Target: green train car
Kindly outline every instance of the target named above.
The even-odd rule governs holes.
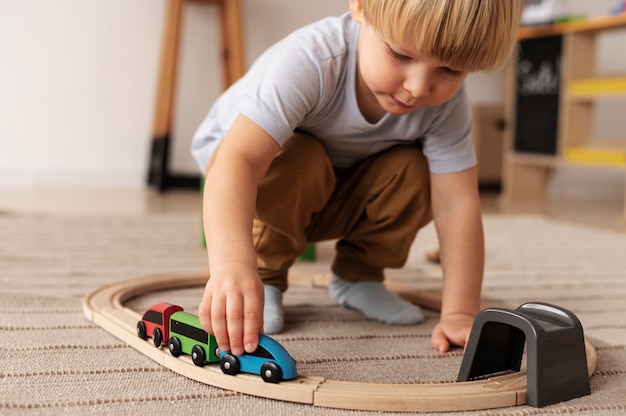
[[[172,314],[170,318],[170,335],[168,343],[168,347],[171,354],[176,357],[182,354],[190,355],[194,364],[198,366],[202,366],[206,363],[214,363],[220,361],[219,350],[215,338],[202,329],[199,320],[198,316],[183,311],[179,311]]]

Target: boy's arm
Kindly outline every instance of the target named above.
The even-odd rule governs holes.
[[[452,345],[464,347],[468,339],[473,321],[480,309],[480,298],[484,266],[484,239],[478,190],[476,167],[464,171],[450,174],[431,174],[431,194],[434,223],[438,234],[443,275],[443,294],[441,320],[433,331],[431,341],[434,348],[442,352],[448,351]]]
[[[262,331],[264,291],[258,273],[256,256],[252,240],[252,222],[254,217],[258,184],[265,174],[279,147],[269,134],[244,116],[239,115],[220,146],[211,168],[207,174],[204,191],[203,214],[210,274],[199,308],[199,316],[202,327],[215,336],[219,349],[238,355],[255,350],[258,344],[258,333]]]

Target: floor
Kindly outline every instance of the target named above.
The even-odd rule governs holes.
[[[501,204],[498,194],[492,193],[482,193],[483,212],[487,213],[532,214],[541,214],[554,219],[588,225],[596,227],[626,231],[625,213],[624,201],[616,197],[602,200],[586,200],[578,198],[551,198],[541,201],[518,201],[505,207]]]
[[[139,190],[101,190],[97,191],[85,190],[39,190],[33,191],[0,189],[0,213],[7,213],[67,215],[140,215],[145,213],[168,212],[200,212],[200,196],[198,191],[172,191],[161,193],[151,189]],[[623,218],[624,207],[622,201],[618,199],[599,201],[552,199],[541,202],[526,201],[514,204],[505,208],[501,206],[497,192],[483,192],[482,197],[483,209],[484,213],[542,213],[552,218],[605,228],[626,230]]]

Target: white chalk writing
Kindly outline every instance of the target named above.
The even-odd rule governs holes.
[[[550,61],[543,61],[537,68],[530,60],[523,60],[518,63],[518,94],[523,96],[538,95],[558,95],[559,91],[559,81],[560,63],[558,59],[554,62]]]

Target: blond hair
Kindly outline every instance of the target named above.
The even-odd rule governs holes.
[[[361,0],[364,19],[388,41],[397,45],[412,45],[421,53],[444,62],[452,68],[471,72],[497,69],[505,64],[516,44],[516,37],[521,14],[524,4],[524,0]]]

